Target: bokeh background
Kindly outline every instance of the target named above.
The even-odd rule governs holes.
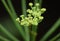
[[[60,15],[59,14],[59,10],[58,1],[54,0],[43,0],[42,5],[42,7],[47,9],[47,11],[41,16],[44,16],[44,18],[42,22],[40,23],[39,23],[37,31],[38,33],[37,37],[37,41],[42,38],[44,34],[48,31],[57,20],[58,19]],[[5,9],[5,8],[1,1],[0,2],[0,22],[3,26],[7,27],[5,28],[9,30],[7,31],[9,31],[15,35],[18,39],[21,39],[18,31],[15,27],[8,13]],[[21,0],[12,0],[13,5],[18,16],[22,14],[21,4]],[[47,41],[51,38],[55,36],[56,34],[60,32],[60,28],[59,28],[53,33],[52,34],[48,39]],[[26,1],[27,5],[26,3],[27,8],[30,8],[28,5],[29,2],[35,2],[32,0],[28,0]],[[1,32],[3,31],[0,31],[0,35],[2,35],[6,37],[7,36],[3,33]],[[11,28],[12,28],[12,29],[11,30]]]

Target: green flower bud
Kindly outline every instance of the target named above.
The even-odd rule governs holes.
[[[47,10],[44,8],[41,9],[42,13],[43,12]]]
[[[31,17],[31,14],[28,14],[28,17]]]
[[[32,8],[33,4],[34,3],[29,3],[29,7],[30,5]]]
[[[24,19],[24,15],[20,15],[21,18]]]
[[[33,25],[38,25],[38,18],[34,18],[32,24]]]
[[[29,10],[31,9],[27,9],[27,12],[31,11]]]
[[[20,18],[17,18],[16,21],[19,22],[20,22]]]
[[[30,10],[29,13],[32,13],[34,11]]]
[[[27,11],[28,13],[32,13],[33,11],[29,9]]]
[[[29,23],[27,22],[26,21],[25,26],[29,26]]]
[[[32,7],[32,10],[35,11],[36,11],[36,7]]]
[[[25,20],[28,20],[28,17],[25,17]]]
[[[40,15],[39,20],[41,20],[45,17],[41,16]]]
[[[37,6],[39,6],[39,3],[34,4]]]
[[[24,25],[24,22],[21,22],[20,25]]]
[[[33,17],[28,17],[30,21],[31,19],[32,21]]]
[[[37,27],[38,23],[37,21],[33,21],[32,25],[36,25]]]
[[[25,21],[24,26],[29,26],[29,22]]]
[[[31,20],[29,20],[30,25],[33,21]]]

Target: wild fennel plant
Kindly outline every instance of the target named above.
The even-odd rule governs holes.
[[[20,17],[17,17],[15,10],[14,10],[14,8],[11,2],[11,0],[6,0],[6,1],[5,0],[1,0],[1,1],[4,5],[6,9],[11,17],[16,27],[19,30],[19,33],[22,35],[22,37],[24,39],[24,41],[36,41],[36,36],[37,36],[37,28],[39,28],[37,27],[39,23],[45,18],[43,16],[41,16],[46,10],[45,8],[41,8],[41,3],[42,3],[42,0],[34,0],[34,6],[33,3],[29,3],[29,5],[31,7],[31,9],[28,9],[26,10],[26,1],[25,0],[21,0],[22,3],[22,15],[20,15]],[[21,41],[15,37],[15,36],[6,29],[5,28],[3,25],[0,24],[0,29],[1,29],[1,31],[3,31],[11,40],[8,39],[2,36],[0,36],[0,38],[2,41],[11,41],[12,40],[12,41]],[[57,20],[57,22],[52,26],[52,28],[40,39],[40,41],[46,41],[48,37],[50,36],[58,27],[60,25],[60,18]],[[57,34],[57,36],[53,37],[51,40],[48,41],[55,41],[57,38],[60,37],[60,33]],[[7,1],[7,3],[6,2]],[[7,4],[7,3],[9,3]],[[26,12],[28,12],[26,13]],[[29,13],[27,14],[27,13]],[[58,40],[59,40],[59,39]]]

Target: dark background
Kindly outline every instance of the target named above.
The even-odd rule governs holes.
[[[42,38],[42,37],[52,26],[57,20],[58,19],[60,15],[59,16],[60,12],[59,14],[60,9],[59,11],[59,5],[58,7],[59,2],[55,0],[51,1],[53,0],[43,0],[42,7],[46,8],[48,10],[42,15],[44,16],[44,20],[40,23],[39,22],[38,28],[38,32],[37,41]],[[7,11],[6,11],[4,6],[0,0],[0,22],[4,22],[8,20],[10,18]],[[13,4],[14,7],[18,16],[20,15],[22,11],[21,8],[21,4],[20,0],[12,0]],[[58,33],[59,33],[60,29],[59,27],[48,39],[52,38],[54,36]],[[27,0],[27,4],[30,2],[34,2],[31,0]],[[28,4],[27,7],[29,8]],[[48,40],[47,39],[47,41],[48,41]]]

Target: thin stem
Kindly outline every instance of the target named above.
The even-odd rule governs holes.
[[[51,39],[49,40],[51,41],[55,41],[59,36],[60,38],[60,34],[59,32],[56,36]]]
[[[42,6],[42,0],[34,0],[34,4],[39,3],[40,4],[40,8],[39,6],[40,10]]]
[[[22,14],[24,14],[26,16],[27,15],[26,10],[26,0],[21,0],[22,6]]]
[[[25,33],[26,36],[26,39],[24,40],[29,41],[30,41],[30,39],[29,28],[25,26],[26,27],[24,27],[26,35]]]
[[[11,11],[16,18],[17,16],[15,10],[12,4],[11,0],[7,0],[8,6],[9,6]]]
[[[56,22],[51,28],[43,37],[40,41],[45,41],[55,30],[56,32],[56,30],[60,24],[60,17]]]
[[[34,4],[38,3],[38,0],[34,0]]]
[[[18,22],[16,22],[16,18],[9,8],[5,1],[6,0],[1,0],[5,7],[12,19],[15,25],[19,31],[23,38],[25,38],[24,32],[22,28]]]
[[[10,38],[15,41],[17,41],[19,40],[8,31],[0,24],[0,29]]]
[[[0,39],[4,41],[11,41],[6,38],[2,36],[0,36]]]
[[[42,0],[39,0],[40,8],[41,10],[42,6]]]
[[[37,26],[33,25],[32,27],[32,31],[37,32]]]

